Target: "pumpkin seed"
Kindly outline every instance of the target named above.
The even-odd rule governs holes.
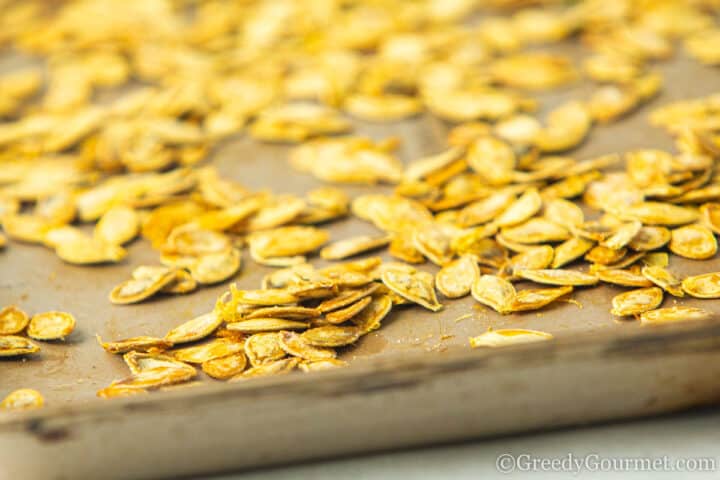
[[[542,331],[523,329],[501,329],[495,330],[489,329],[485,334],[470,338],[470,344],[472,348],[495,347],[501,347],[518,344],[531,343],[541,341],[551,340],[554,336]]]
[[[638,315],[655,309],[662,303],[663,297],[663,290],[657,287],[649,287],[630,291],[619,294],[612,299],[612,307],[611,314],[618,316]]]

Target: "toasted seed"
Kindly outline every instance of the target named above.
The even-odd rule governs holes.
[[[206,254],[199,257],[197,261],[190,268],[190,273],[193,279],[202,284],[215,284],[226,280],[236,274],[241,266],[241,255],[239,250],[235,248],[230,249],[222,252]]]
[[[388,315],[391,310],[393,305],[397,304],[392,298],[392,295],[387,294],[374,297],[372,302],[365,308],[351,319],[352,323],[358,327],[362,335],[364,335],[379,328],[383,319]]]
[[[543,269],[539,270],[521,270],[514,272],[519,276],[525,279],[544,284],[557,285],[586,286],[596,284],[599,280],[596,276],[583,273],[578,271],[558,269]]]
[[[301,334],[302,339],[310,345],[318,347],[340,347],[349,345],[358,340],[362,333],[361,329],[355,326],[342,326],[328,325],[307,330]]]
[[[501,227],[507,227],[520,224],[526,221],[535,215],[542,207],[542,199],[536,188],[530,188],[498,216],[495,220],[495,224]]]
[[[161,366],[143,370],[124,379],[112,382],[110,386],[105,389],[100,390],[97,395],[102,397],[111,396],[116,396],[115,391],[119,389],[124,393],[128,390],[141,390],[157,388],[164,386],[180,383],[190,380],[197,375],[196,369],[186,364],[184,368]]]
[[[510,259],[510,264],[513,270],[534,269],[545,269],[551,265],[555,253],[552,247],[547,245],[542,246],[538,246],[517,254]]]
[[[516,296],[516,292],[514,286],[508,281],[495,275],[483,275],[472,284],[471,292],[474,299],[479,302],[492,308],[502,314],[507,314],[512,312]]]
[[[132,240],[138,235],[139,229],[139,218],[137,212],[132,208],[125,206],[117,206],[111,208],[105,212],[96,225],[94,232],[95,237],[107,243],[117,245],[122,245]]]
[[[628,270],[620,269],[604,269],[596,272],[596,274],[601,281],[612,284],[631,287],[649,287],[654,284],[644,276]]]
[[[56,248],[56,254],[63,260],[69,263],[81,265],[119,262],[127,256],[126,250],[119,246],[94,238],[77,238],[60,244]]]
[[[618,316],[638,315],[644,312],[656,309],[663,302],[663,290],[658,287],[649,287],[625,292],[615,296],[612,300],[612,307],[611,314]]]
[[[663,247],[670,241],[671,235],[670,230],[664,227],[656,226],[643,226],[629,243],[629,247],[636,251],[652,251]]]
[[[642,259],[644,265],[652,266],[667,267],[669,264],[669,255],[665,252],[653,252],[645,255]]]
[[[132,374],[142,373],[141,372],[158,368],[166,368],[189,369],[193,367],[184,363],[165,353],[155,351],[145,352],[130,351],[123,355],[123,359]]]
[[[522,290],[517,292],[511,308],[513,312],[536,310],[541,308],[551,303],[561,297],[573,291],[573,286],[563,286],[563,287],[543,289],[530,289]]]
[[[278,332],[268,332],[266,333],[257,333],[248,337],[245,343],[245,353],[252,366],[257,366],[268,363],[281,359],[287,355],[280,345],[280,337]]]
[[[713,257],[717,251],[717,242],[714,234],[710,229],[702,225],[695,224],[682,227],[672,230],[669,248],[675,254],[686,258],[695,259],[707,259]]]
[[[437,265],[441,266],[450,262],[454,255],[452,247],[452,237],[444,226],[438,223],[424,226],[415,230],[412,239],[414,247],[431,261]]]
[[[712,313],[706,310],[699,308],[683,306],[676,306],[672,307],[657,309],[642,313],[640,317],[641,324],[646,325],[651,325],[691,321],[704,320],[712,318]]]
[[[338,260],[343,259],[383,247],[390,243],[392,237],[386,236],[368,236],[355,237],[335,242],[323,248],[320,252],[321,257],[328,260]]]
[[[388,252],[392,256],[403,261],[416,264],[425,262],[425,258],[421,252],[414,245],[412,232],[404,232],[393,235]]]
[[[524,223],[513,227],[509,227],[502,229],[502,235],[509,240],[523,244],[531,244],[561,241],[567,240],[570,236],[569,232],[564,228],[550,221],[543,218],[533,218]]]
[[[250,312],[243,317],[244,319],[269,318],[276,318],[296,320],[304,320],[314,318],[320,316],[321,312],[320,306],[317,308],[313,308],[297,306],[279,306],[277,307],[267,307],[259,308]]]
[[[151,297],[173,283],[177,278],[177,274],[176,270],[167,269],[163,272],[159,271],[159,275],[147,276],[143,276],[125,281],[114,288],[109,295],[110,303],[122,305],[136,303],[140,302]]]
[[[451,262],[439,270],[435,278],[435,284],[438,291],[448,298],[458,298],[463,297],[469,294],[474,283],[480,276],[480,271],[476,262],[471,256],[463,256],[458,259]]]
[[[224,338],[218,338],[197,346],[187,347],[173,351],[173,356],[178,360],[183,362],[200,364],[240,352],[244,352],[244,342],[240,341],[235,341]]]
[[[110,386],[102,389],[96,392],[96,395],[100,398],[116,398],[132,396],[139,395],[146,395],[149,393],[146,389],[120,386]]]
[[[700,207],[700,213],[703,221],[715,234],[720,234],[720,203],[706,203]]]
[[[571,101],[561,105],[549,113],[547,121],[548,125],[537,134],[535,138],[535,144],[542,152],[555,152],[567,150],[580,144],[585,138],[592,124],[592,120],[588,109],[580,101]]]
[[[139,336],[117,341],[107,342],[103,342],[98,334],[97,339],[103,349],[112,354],[117,354],[126,353],[130,351],[134,351],[145,352],[159,350],[165,350],[173,346],[172,344],[164,339],[160,338],[145,336]]]
[[[342,309],[336,310],[325,315],[325,320],[331,324],[340,324],[352,318],[359,313],[372,302],[372,297],[365,297]]]
[[[335,297],[324,301],[318,305],[317,309],[322,313],[332,311],[352,304],[372,294],[379,289],[381,285],[377,283],[372,283],[361,289],[357,290],[348,290],[344,291]]]
[[[395,267],[386,268],[383,272],[381,278],[384,284],[391,290],[400,296],[414,303],[416,303],[432,311],[439,311],[443,306],[438,302],[434,287],[434,278],[432,274],[426,272],[420,271],[408,266],[408,269],[402,269]]]
[[[244,333],[254,333],[284,330],[305,329],[309,325],[305,322],[275,318],[252,318],[254,319],[243,320],[227,324],[226,328],[229,330]]]
[[[687,277],[682,282],[682,288],[687,294],[697,298],[720,298],[720,273],[715,272]]]
[[[189,293],[197,289],[197,282],[187,270],[179,269],[176,272],[175,279],[169,284],[162,288],[161,292],[176,294],[184,294]]]
[[[294,332],[284,331],[279,333],[279,339],[280,347],[289,355],[301,358],[307,361],[317,361],[335,358],[337,354],[333,349],[314,346],[305,341],[301,335]]]
[[[551,340],[553,335],[541,331],[522,329],[501,329],[495,330],[489,329],[486,333],[469,339],[472,348],[491,347],[502,347],[510,345],[529,343],[540,341]]]
[[[499,268],[505,264],[507,260],[507,252],[499,242],[489,238],[482,231],[481,233],[474,229],[469,232],[459,236],[454,239],[452,245],[454,251],[461,256],[470,256],[477,262],[483,265]]]
[[[631,221],[620,226],[616,230],[610,237],[601,242],[601,246],[616,250],[621,250],[634,239],[635,239],[642,228],[642,223],[638,221]]]
[[[245,380],[249,378],[273,375],[287,374],[294,370],[299,365],[299,358],[291,357],[270,362],[260,365],[254,366],[240,374],[235,376],[230,379],[230,382],[233,382]]]
[[[591,265],[590,271],[594,273],[600,270],[607,269],[621,269],[626,268],[632,265],[646,256],[646,252],[637,252],[637,253],[625,255],[621,260],[615,263],[607,265],[597,264]]]
[[[7,395],[0,403],[0,409],[17,410],[26,410],[40,408],[44,405],[44,398],[37,390],[24,388],[16,390]]]
[[[555,249],[552,264],[552,268],[558,268],[567,264],[581,257],[593,247],[595,243],[591,240],[580,237],[573,237],[558,245]]]
[[[30,320],[27,314],[16,306],[8,306],[0,310],[0,335],[13,335],[22,332],[27,326]]]
[[[183,225],[173,229],[162,247],[163,253],[170,253],[194,256],[220,252],[228,250],[232,245],[228,236],[222,233],[196,227],[192,225]]]
[[[497,192],[482,200],[472,203],[461,210],[457,222],[461,227],[469,227],[489,222],[495,218],[515,201],[515,193],[509,189],[505,189]]]
[[[611,265],[616,264],[622,260],[627,254],[627,249],[624,248],[617,250],[607,247],[601,245],[597,245],[590,250],[585,256],[584,258],[589,262],[602,265]]]
[[[244,352],[238,352],[233,354],[222,357],[209,360],[202,363],[202,370],[210,377],[223,380],[228,379],[241,373],[245,368],[247,364],[247,358]]]
[[[27,335],[32,338],[38,340],[55,340],[62,339],[70,334],[74,330],[76,322],[74,317],[70,314],[65,312],[49,311],[50,312],[38,313],[32,317],[27,328]]]
[[[189,321],[184,323],[173,329],[165,336],[165,340],[174,344],[185,343],[199,340],[208,336],[214,332],[223,322],[222,318],[215,312],[211,312],[199,316]]]
[[[681,280],[669,271],[662,267],[647,265],[642,268],[642,275],[644,276],[653,283],[674,296],[679,297],[683,297],[684,293],[681,287]]]
[[[512,173],[515,167],[516,161],[516,157],[514,152],[508,144],[494,137],[488,136],[482,136],[475,140],[470,146],[467,156],[467,162],[471,169],[481,176],[491,185],[504,185],[508,183],[512,180]]]
[[[550,198],[545,201],[544,215],[548,220],[564,227],[568,229],[581,226],[584,222],[584,214],[581,208],[574,203],[563,198]]]
[[[633,205],[624,207],[615,213],[622,219],[637,220],[644,224],[672,226],[681,225],[693,222],[697,220],[699,216],[696,210],[667,203],[655,202],[643,202]]]
[[[287,291],[279,289],[267,289],[265,290],[235,290],[233,296],[239,303],[243,304],[265,306],[272,306],[293,303],[300,299],[295,295]]]
[[[306,373],[317,371],[322,371],[332,369],[339,367],[347,366],[349,364],[343,360],[333,359],[322,359],[324,360],[310,361],[304,361],[299,364],[298,367],[300,370]]]
[[[316,227],[302,226],[288,226],[252,233],[248,238],[248,243],[250,248],[257,256],[265,258],[299,256],[319,249],[327,240],[329,236],[327,232]]]
[[[40,347],[30,340],[25,338],[11,335],[0,336],[0,357],[10,357],[31,354],[39,351]]]

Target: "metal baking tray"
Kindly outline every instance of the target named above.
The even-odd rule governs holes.
[[[173,326],[209,310],[227,285],[205,288],[187,296],[163,297],[135,306],[111,306],[106,294],[138,264],[157,262],[157,255],[142,239],[130,244],[128,258],[118,265],[97,267],[70,266],[42,247],[13,243],[0,253],[0,305],[17,304],[29,312],[57,309],[74,313],[79,327],[64,343],[44,344],[42,352],[24,361],[0,360],[0,396],[20,387],[38,388],[46,398],[45,409],[0,416],[0,479],[153,478],[227,471],[288,462],[657,414],[720,401],[720,323],[708,322],[652,328],[614,320],[609,311],[610,298],[622,290],[608,286],[578,291],[572,295],[579,303],[558,303],[538,312],[499,316],[469,298],[445,302],[445,309],[435,315],[419,307],[395,308],[381,328],[341,354],[351,366],[332,371],[259,379],[231,385],[203,378],[204,386],[133,398],[106,400],[95,398],[95,391],[128,373],[121,359],[105,353],[93,338],[117,339],[142,334],[161,336]],[[595,126],[588,141],[573,154],[579,159],[644,147],[672,149],[672,138],[647,123],[648,110],[669,101],[711,94],[720,84],[720,72],[680,56],[655,66],[665,79],[664,93],[628,118],[614,124]],[[242,135],[222,143],[209,160],[225,175],[253,188],[300,194],[321,184],[309,176],[292,170],[287,163],[288,146],[259,144]],[[401,157],[405,162],[442,150],[449,125],[429,115],[393,124],[356,123],[358,133],[380,138],[397,134],[402,140]],[[490,328],[534,328],[555,334],[556,341],[491,351],[470,350],[467,339]],[[333,240],[375,231],[373,226],[353,218],[328,225]],[[243,288],[257,288],[268,269],[252,262],[246,255],[243,271],[234,280]],[[585,97],[592,88],[586,83],[571,89],[539,96],[544,110],[565,99]],[[719,260],[696,262],[672,257],[672,268],[688,275],[720,269]],[[683,304],[698,305],[720,314],[719,302],[682,299]],[[379,188],[342,187],[353,196]],[[578,46],[561,46],[567,54],[578,55]]]

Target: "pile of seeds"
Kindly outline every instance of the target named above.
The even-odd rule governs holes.
[[[0,310],[0,357],[17,357],[38,352],[40,348],[35,342],[19,335],[25,332],[32,340],[49,341],[62,340],[73,332],[76,322],[73,316],[68,313],[55,311],[39,313],[30,317],[22,310],[14,306],[8,306]]]
[[[575,289],[607,284],[632,288],[612,299],[611,314],[652,324],[708,318],[709,311],[682,305],[660,308],[664,297],[720,298],[720,272],[682,278],[671,268],[672,255],[697,260],[715,258],[720,230],[720,99],[717,95],[661,106],[649,118],[675,138],[677,152],[643,149],[579,161],[566,153],[592,137],[593,126],[618,120],[654,98],[664,83],[651,64],[671,57],[678,46],[704,65],[720,65],[718,7],[716,0],[588,0],[567,5],[552,1],[493,0],[425,1],[208,1],[197,5],[167,1],[80,0],[52,6],[33,1],[4,5],[0,15],[0,44],[44,60],[46,64],[0,75],[0,249],[10,240],[46,245],[66,262],[81,265],[121,262],[127,257],[126,245],[140,235],[159,253],[159,264],[139,266],[108,294],[112,304],[131,304],[162,294],[186,294],[202,286],[228,281],[240,271],[244,247],[255,263],[280,269],[266,276],[259,290],[242,290],[233,284],[211,312],[178,326],[162,338],[144,336],[101,343],[108,352],[123,355],[131,374],[97,393],[104,397],[130,395],[192,380],[200,368],[212,378],[236,380],[300,369],[309,371],[342,365],[337,352],[378,327],[394,306],[415,304],[432,311],[442,310],[442,301],[468,296],[502,314],[533,311],[570,296]],[[244,131],[257,141],[297,143],[288,157],[292,167],[330,184],[392,184],[395,192],[366,194],[351,199],[338,187],[320,187],[301,196],[251,191],[201,163],[221,140]],[[355,135],[348,117],[370,122],[392,122],[427,113],[452,123],[446,150],[404,165],[396,155],[399,138],[376,140]],[[0,312],[0,356],[37,352],[37,344],[17,335],[29,324],[28,336],[42,340],[60,338],[73,330],[74,318],[56,311],[28,318],[11,306]],[[570,87],[585,77],[596,84],[590,96],[561,103],[539,119],[534,92]],[[551,339],[551,334],[530,330],[492,330],[470,340],[475,348]],[[332,241],[321,225],[351,215],[372,223],[380,233]],[[536,50],[573,38],[591,52],[577,66],[567,55]],[[315,253],[327,261],[344,260],[384,248],[398,263],[372,257],[317,269],[306,262]],[[7,404],[42,404],[22,392]],[[429,261],[440,268],[435,275],[411,266]],[[538,288],[519,288],[528,281]]]

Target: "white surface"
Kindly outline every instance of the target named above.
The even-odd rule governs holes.
[[[328,461],[207,478],[202,480],[311,480],[429,479],[495,479],[530,478],[535,479],[590,478],[596,479],[619,478],[631,480],[651,478],[656,479],[720,479],[720,470],[712,472],[583,472],[579,474],[537,471],[502,474],[496,468],[496,458],[503,454],[519,455],[526,454],[538,458],[567,458],[568,454],[574,454],[576,459],[593,453],[599,457],[590,457],[589,464],[596,464],[594,458],[647,457],[656,458],[666,456],[675,459],[693,457],[712,457],[720,469],[720,410],[706,410],[672,416],[632,422],[481,441],[455,445]]]

